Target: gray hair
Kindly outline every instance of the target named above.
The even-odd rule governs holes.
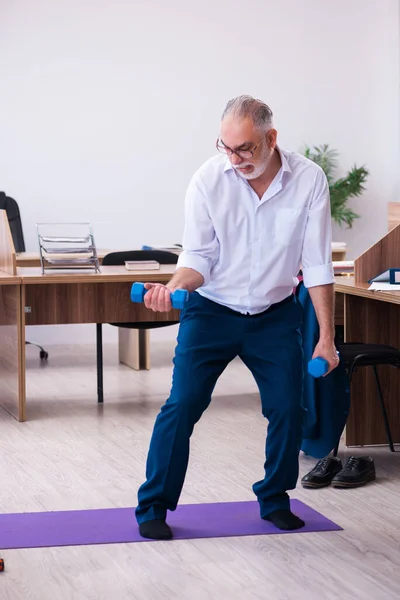
[[[240,118],[251,118],[256,128],[266,132],[273,127],[273,114],[268,105],[263,102],[248,95],[242,95],[230,100],[227,104],[222,115],[222,120],[229,115]]]

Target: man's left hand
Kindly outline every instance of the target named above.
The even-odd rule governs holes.
[[[326,359],[329,365],[329,368],[327,372],[324,376],[328,375],[332,371],[338,366],[339,362],[339,357],[335,345],[333,341],[320,339],[315,348],[312,358],[320,357]]]

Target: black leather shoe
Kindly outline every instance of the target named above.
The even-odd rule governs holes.
[[[342,465],[341,460],[337,457],[327,457],[318,461],[314,468],[302,478],[301,483],[304,488],[320,488],[329,486],[334,476],[342,470]]]
[[[376,478],[374,461],[372,457],[350,457],[344,467],[332,480],[332,485],[337,488],[352,488],[362,486]]]

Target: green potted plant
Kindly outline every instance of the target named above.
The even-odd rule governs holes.
[[[338,151],[330,149],[328,143],[320,146],[315,146],[311,149],[310,147],[306,146],[303,154],[322,168],[327,178],[329,186],[331,202],[331,215],[333,220],[340,226],[344,224],[351,228],[354,220],[360,216],[351,210],[347,205],[349,198],[359,196],[365,189],[363,185],[365,182],[369,173],[364,167],[358,167],[354,166],[344,177],[334,180],[334,172],[337,166]]]

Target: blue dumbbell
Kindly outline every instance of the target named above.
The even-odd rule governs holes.
[[[185,304],[188,300],[189,294],[187,290],[179,289],[171,293],[171,302],[174,309],[180,309],[184,308]],[[132,283],[131,292],[131,301],[137,303],[143,302],[145,293],[148,291],[144,286],[144,283],[138,282]]]
[[[326,374],[329,368],[329,365],[327,360],[320,357],[317,357],[309,361],[308,366],[308,373],[314,377],[318,378]]]

